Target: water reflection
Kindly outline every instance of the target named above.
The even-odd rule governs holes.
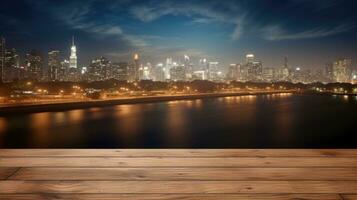
[[[30,124],[29,122],[31,129],[32,137],[31,137],[33,141],[31,141],[31,143],[36,144],[43,144],[45,145],[50,140],[51,136],[51,128],[50,130],[51,124],[51,113],[47,112],[43,113],[37,113],[30,116]]]
[[[185,140],[184,139],[186,134],[187,136],[188,132],[188,126],[187,122],[188,116],[186,116],[188,111],[189,110],[193,108],[193,101],[175,101],[176,106],[169,106],[173,104],[171,103],[173,102],[167,102],[168,108],[166,111],[166,120],[164,124],[168,125],[167,126],[166,132],[169,133],[165,138],[168,138],[168,142],[173,144],[176,143],[180,143]]]
[[[258,95],[250,95],[230,97],[162,102],[146,104],[137,104],[75,110],[60,112],[51,112],[6,116],[0,117],[0,147],[18,148],[31,147],[46,147],[61,148],[65,147],[78,148],[143,148],[147,147],[156,148],[192,148],[196,147],[209,148],[235,148],[244,147],[248,148],[295,147],[318,147],[335,144],[327,147],[356,147],[354,134],[357,105],[356,97],[342,95],[334,97],[323,95],[294,95],[290,93],[284,94]]]
[[[1,117],[0,118],[0,134],[6,131],[7,127],[7,122],[5,118]]]
[[[121,137],[128,138],[136,134],[141,131],[142,125],[142,114],[140,114],[140,105],[120,105],[115,107],[115,118],[117,122],[117,124],[116,128],[119,133],[122,133]]]
[[[84,116],[84,110],[82,109],[78,109],[80,110],[76,110],[68,111],[68,120],[70,120],[72,122],[77,122],[77,123],[83,120]]]

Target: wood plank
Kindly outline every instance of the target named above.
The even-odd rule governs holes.
[[[103,158],[99,157],[82,158],[66,157],[67,158],[59,157],[50,158],[34,157],[27,157],[23,158],[17,157],[19,158],[0,158],[0,167],[357,167],[357,158],[353,158],[323,157],[319,158],[309,157],[296,157],[292,158],[284,157],[279,158],[275,157],[253,158],[240,157],[218,158],[156,158],[152,157],[148,158],[119,158],[107,157]]]
[[[0,157],[73,157],[143,157],[357,157],[357,149],[0,149]]]
[[[341,200],[338,194],[243,194],[239,195],[233,194],[199,194],[201,195],[193,194],[188,195],[168,194],[106,194],[7,194],[5,195],[0,195],[0,200],[45,200],[55,199],[59,200],[61,199],[70,200],[131,200],[217,200],[221,199],[228,200],[322,200]]]
[[[14,193],[18,194],[23,193],[86,193],[90,194],[101,193],[119,193],[126,194],[149,193],[154,194],[158,193],[177,194],[189,194],[193,193],[218,194],[263,193],[267,194],[272,193],[282,193],[286,194],[305,193],[325,193],[329,194],[348,193],[353,193],[357,191],[357,181],[13,181],[7,180],[5,181],[0,181],[0,193]]]
[[[10,167],[0,167],[0,179],[2,180],[6,179],[15,172],[18,168]]]
[[[8,179],[15,180],[256,180],[265,180],[324,180],[357,180],[357,168],[22,168]]]
[[[356,194],[346,194],[342,195],[342,200],[357,200],[357,191],[355,192]]]

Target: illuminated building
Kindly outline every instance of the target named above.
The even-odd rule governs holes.
[[[79,71],[77,67],[77,49],[74,42],[74,37],[72,37],[72,41],[71,52],[69,62],[69,68],[67,72],[66,80],[72,82],[76,82],[80,81],[80,75]]]
[[[141,80],[150,80],[152,79],[151,76],[152,67],[150,63],[148,63],[145,65],[140,67],[139,70],[140,68],[139,73],[140,77],[138,78]]]
[[[333,82],[334,77],[333,72],[333,63],[327,63],[325,67],[325,77],[327,78],[328,82]]]
[[[242,80],[245,81],[262,81],[262,77],[263,69],[262,63],[259,61],[255,61],[255,56],[252,54],[247,54],[246,57],[246,61],[244,65],[242,65],[242,71],[241,69],[242,75]]]
[[[32,50],[30,53],[26,54],[26,59],[25,61],[27,69],[27,77],[32,80],[37,81],[41,80],[42,76],[43,66],[43,58],[41,54],[38,51]]]
[[[228,70],[227,76],[227,80],[238,80],[238,74],[240,69],[240,65],[236,64],[230,64]]]
[[[344,58],[338,60],[333,63],[333,81],[335,82],[346,83],[351,81],[351,75],[352,71],[351,67],[352,61],[353,60]]]
[[[118,63],[114,63],[112,64],[113,78],[117,80],[123,80],[121,81],[128,80],[129,76],[129,66],[127,62],[122,62]]]
[[[262,76],[264,81],[271,82],[274,80],[274,69],[272,68],[263,68],[263,71]]]
[[[70,61],[70,68],[74,68],[77,69],[77,51],[74,41],[74,37],[72,37],[72,44],[71,48]]]
[[[218,80],[218,66],[219,62],[208,62],[207,73],[207,79],[213,81]]]
[[[67,74],[69,69],[70,63],[68,60],[63,60],[60,64],[60,68],[57,73],[58,82],[59,81],[67,81]]]
[[[255,60],[255,58],[254,54],[247,54],[246,57],[246,64],[251,63]]]
[[[57,50],[53,50],[55,51],[50,51],[48,54],[48,60],[49,76],[49,80],[52,81],[60,81],[60,73],[61,67],[60,56],[60,52]]]
[[[134,64],[133,68],[134,66],[133,73],[133,77],[134,81],[138,81],[140,77],[139,72],[140,64],[140,60],[138,59],[140,59],[138,54],[135,54],[134,57]]]
[[[153,80],[156,81],[165,81],[165,71],[163,63],[159,63],[155,66],[153,74]]]
[[[173,63],[172,58],[167,58],[166,61],[165,70],[164,68],[165,72],[165,78],[166,80],[170,80],[171,79],[170,74],[171,68],[173,67]]]
[[[291,75],[291,70],[289,69],[288,60],[287,56],[284,57],[284,62],[282,67],[278,68],[275,73],[275,78],[273,78],[277,81],[290,81]]]
[[[191,80],[192,78],[193,66],[190,61],[190,57],[188,55],[184,55],[184,59],[185,75],[186,76],[185,79],[187,80]]]
[[[19,57],[14,48],[12,49],[6,49],[5,52],[4,58],[3,75],[3,82],[11,82],[19,78]]]
[[[171,80],[178,81],[185,81],[186,79],[186,73],[185,66],[183,65],[177,65],[173,66],[170,70],[170,76]]]
[[[207,72],[204,70],[196,70],[198,71],[194,71],[193,74],[193,80],[207,80]]]
[[[112,74],[111,67],[111,62],[107,59],[104,57],[100,57],[100,58],[92,60],[91,63],[88,68],[88,77],[89,81],[102,81],[111,78]]]
[[[4,62],[5,56],[5,40],[4,38],[0,36],[0,82],[4,81],[3,80],[3,71],[5,60]]]

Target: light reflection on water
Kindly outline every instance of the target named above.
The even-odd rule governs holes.
[[[340,147],[343,143],[335,143],[342,139],[338,137],[343,132],[347,141],[353,141],[354,136],[348,134],[353,131],[356,114],[357,97],[347,96],[326,96],[320,95],[314,96],[294,95],[289,93],[281,94],[259,95],[251,95],[204,99],[175,101],[142,104],[122,105],[56,112],[49,112],[0,117],[0,147],[55,147],[88,148],[92,147],[109,148],[121,147],[126,148],[143,148],[147,147],[164,148],[174,147],[179,148],[201,147],[206,148],[225,148],[246,147],[250,148],[271,147],[319,147],[325,144]]]

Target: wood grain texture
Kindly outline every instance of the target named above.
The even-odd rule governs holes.
[[[70,149],[1,149],[0,154],[0,199],[17,199],[21,200],[44,199],[91,199],[160,200],[214,200],[218,199],[233,200],[271,200],[275,199],[280,200],[286,199],[291,200],[357,200],[357,150],[347,149],[338,150],[328,149],[286,149],[208,149],[118,149],[100,150]]]
[[[192,194],[188,195],[168,194],[11,194],[1,195],[0,193],[0,199],[3,200],[50,200],[54,199],[59,200],[59,199],[74,200],[342,200],[339,195],[333,194],[239,194],[241,195],[233,194]]]
[[[67,157],[65,158],[61,157],[49,158],[37,157],[27,158],[18,157],[16,158],[0,158],[0,167],[96,167],[94,166],[101,167],[357,167],[357,158],[337,158],[323,157],[319,158],[309,157],[283,157],[279,158],[273,157],[267,157],[261,158],[257,157],[245,158],[240,157],[208,158],[162,158],[158,157],[142,158],[121,158],[107,157],[103,158],[99,157],[79,158]]]
[[[256,180],[254,181],[261,180],[265,181],[270,180],[345,180],[353,180],[357,181],[357,168],[22,168],[8,179],[15,180]]]
[[[357,200],[357,194],[344,194],[346,195],[342,195],[342,200]]]
[[[353,149],[0,149],[0,157],[54,157],[105,157],[357,157],[357,151]]]
[[[6,180],[4,181],[0,181],[0,193],[87,193],[114,193],[129,194],[133,193],[152,194],[158,193],[173,194],[193,194],[197,193],[212,194],[222,194],[226,193],[230,194],[239,193],[280,193],[284,194],[303,193],[325,193],[329,194],[346,193],[353,193],[357,191],[357,181],[18,181]]]
[[[0,167],[0,180],[2,180],[6,179],[14,173],[15,173],[18,168],[10,167]]]

